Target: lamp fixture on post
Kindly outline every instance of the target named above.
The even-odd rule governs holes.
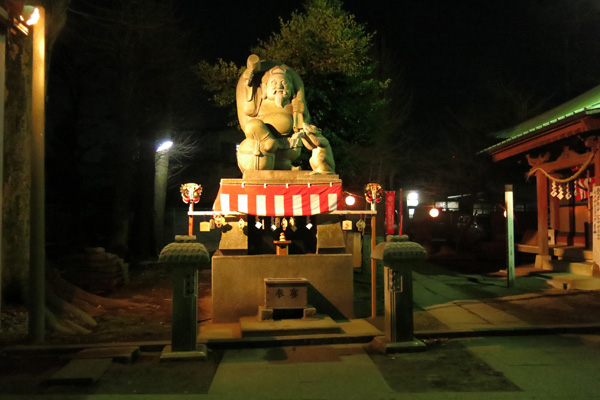
[[[169,162],[170,150],[174,143],[169,139],[160,141],[157,145],[155,156],[155,170],[154,193],[154,238],[156,251],[159,252],[162,248],[164,239],[163,235],[164,213],[165,209]]]

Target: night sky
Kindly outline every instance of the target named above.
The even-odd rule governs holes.
[[[407,80],[415,97],[415,113],[419,118],[451,108],[456,111],[485,95],[481,90],[488,82],[500,80],[509,82],[521,90],[531,92],[553,105],[567,100],[597,85],[599,74],[587,71],[598,58],[599,51],[596,40],[600,33],[600,22],[597,5],[590,1],[576,0],[566,2],[557,0],[464,0],[451,2],[442,0],[378,0],[364,1],[346,0],[343,6],[371,31],[377,32],[376,45],[391,54],[405,70]],[[257,44],[258,39],[267,40],[271,32],[279,30],[278,17],[287,19],[293,10],[302,8],[302,2],[265,0],[259,6],[231,5],[239,2],[204,2],[200,5],[195,5],[196,13],[186,13],[186,20],[198,39],[198,52],[201,57],[210,60],[221,58],[243,64],[250,47]],[[184,6],[195,4],[195,1],[183,0]],[[578,78],[569,78],[573,73],[579,73]]]
[[[589,0],[464,0],[452,2],[441,0],[345,0],[342,6],[371,32],[375,32],[375,57],[388,57],[404,71],[405,87],[414,96],[412,124],[444,124],[449,115],[468,114],[475,105],[489,100],[488,85],[501,82],[518,91],[529,94],[549,108],[585,92],[599,83],[600,46],[596,44],[600,33],[600,3]],[[304,10],[302,1],[263,0],[259,2],[178,0],[173,2],[180,18],[181,34],[188,38],[192,62],[203,60],[213,62],[219,58],[244,65],[251,48],[280,30],[280,18],[287,20],[294,10]],[[72,7],[77,8],[89,0],[73,0]]]

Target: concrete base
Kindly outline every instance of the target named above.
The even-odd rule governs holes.
[[[326,334],[336,334],[341,333],[341,329],[339,325],[329,317],[321,316],[320,318],[308,319],[287,319],[275,321],[261,321],[256,318],[249,317],[241,318],[240,321],[242,337],[288,336],[303,335]]]
[[[206,360],[207,356],[207,349],[206,345],[202,344],[198,344],[195,351],[185,351],[173,352],[171,345],[166,346],[163,350],[160,357],[160,362],[183,361],[201,361]]]
[[[272,346],[276,345],[281,346],[307,344],[331,344],[354,343],[367,343],[373,340],[374,337],[382,336],[383,332],[364,319],[355,319],[347,321],[334,321],[340,332],[335,334],[327,333],[274,336],[272,330],[268,336],[262,337],[250,336],[243,337],[241,331],[241,321],[236,323],[218,324],[214,324],[210,322],[203,324],[198,337],[198,343],[203,343],[209,345],[211,349],[222,348],[256,347],[265,346]],[[251,320],[257,321],[257,316],[252,317],[245,317],[241,320]]]
[[[327,315],[336,320],[349,319],[353,317],[353,277],[352,254],[305,254],[287,256],[267,255],[213,256],[212,265],[213,323],[238,322],[241,317],[256,317],[259,306],[264,306],[265,297],[264,278],[305,278],[308,282],[308,303],[315,308],[319,314]]]
[[[379,336],[375,338],[369,344],[369,348],[376,351],[384,354],[399,353],[404,353],[421,352],[427,350],[425,343],[416,338],[411,341],[401,342],[390,342],[383,336]]]

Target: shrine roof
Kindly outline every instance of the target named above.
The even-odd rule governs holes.
[[[571,100],[537,116],[512,127],[492,134],[495,139],[504,139],[496,144],[481,151],[483,153],[488,153],[503,147],[507,144],[523,140],[533,135],[539,134],[548,129],[559,126],[575,119],[590,115],[600,113],[600,85],[596,87]]]

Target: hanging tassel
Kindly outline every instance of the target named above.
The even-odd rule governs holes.
[[[306,228],[310,230],[313,226],[313,225],[310,220],[310,216],[307,216],[307,221]]]
[[[558,185],[558,192],[557,196],[559,200],[562,200],[564,198],[563,189],[562,185]]]
[[[272,231],[275,231],[277,228],[275,221],[275,219],[273,217],[269,218],[271,219],[271,226],[270,226]]]

